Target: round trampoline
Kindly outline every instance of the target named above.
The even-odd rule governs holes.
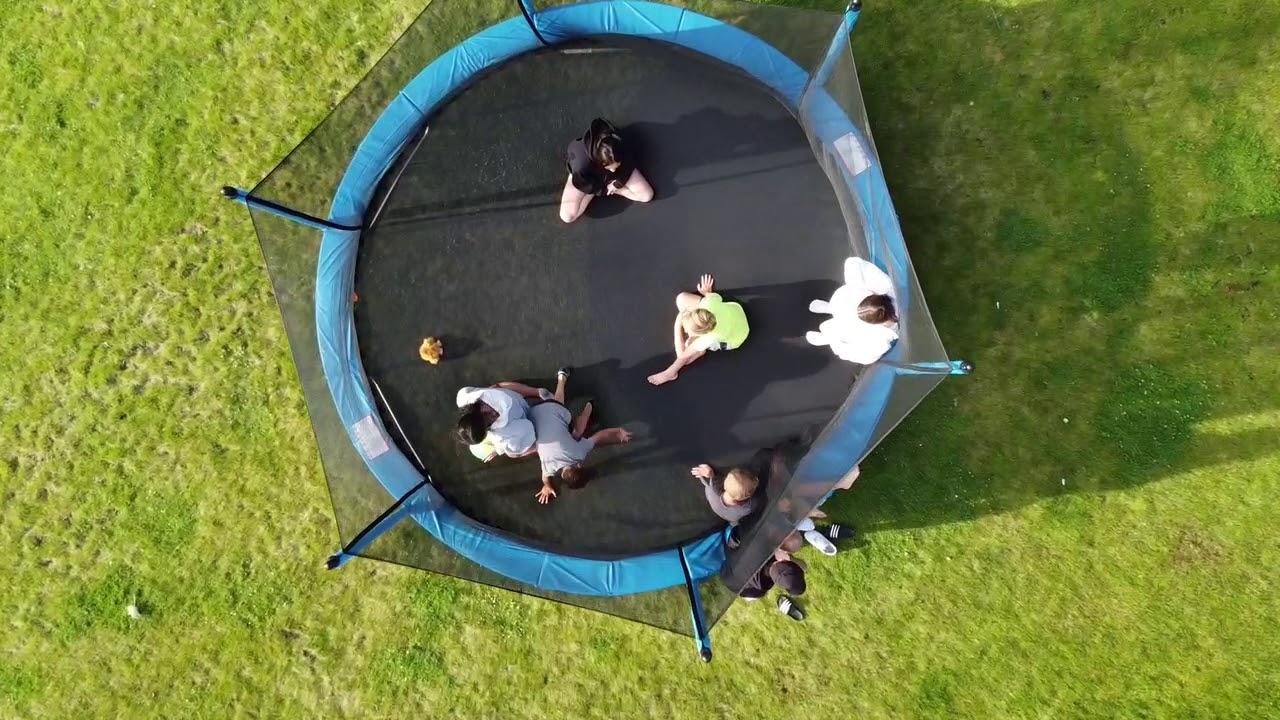
[[[697,0],[698,13],[676,0],[596,0],[541,7],[533,0],[485,3],[433,0],[348,97],[251,192],[225,186],[224,195],[250,207],[320,450],[342,548],[328,560],[332,569],[357,556],[399,563],[610,613],[696,637],[702,658],[710,659],[709,629],[788,534],[947,374],[968,373],[968,363],[949,359],[924,304],[866,124],[848,39],[861,5],[853,0],[842,15],[722,0]],[[599,476],[543,506],[534,500],[542,476],[536,457],[481,462],[453,439],[458,389],[510,380],[547,388],[561,365],[574,368],[566,391],[571,410],[593,401],[595,427],[625,426],[634,441],[598,449],[587,459]],[[849,254],[872,261],[892,278],[900,338],[879,361],[864,367],[846,363],[803,339],[817,324],[808,303],[831,296]],[[650,204],[598,197],[573,225],[558,217],[566,146],[597,116],[615,122],[656,194]],[[713,272],[719,293],[744,305],[752,330],[740,349],[707,354],[666,385],[653,387],[645,379],[671,362],[675,295]],[[760,467],[760,452],[786,443],[769,467],[764,508],[727,552],[724,525],[710,510],[691,465]],[[429,366],[417,352],[426,336],[443,340],[444,361]],[[746,27],[789,49],[803,66]]]
[[[251,207],[318,439],[343,544],[330,568],[363,554],[592,607],[623,607],[627,616],[671,628],[663,589],[685,587],[696,636],[707,650],[700,588],[723,571],[730,596],[825,494],[947,374],[966,370],[947,358],[919,293],[873,147],[843,109],[862,115],[847,39],[859,5],[838,16],[727,2],[702,14],[666,1],[600,0],[544,7],[517,0],[469,37],[439,40],[467,9],[436,0],[330,117],[251,193],[224,187],[224,194]],[[559,366],[573,367],[567,395],[573,410],[592,400],[595,426],[625,426],[635,440],[591,453],[598,478],[542,507],[535,500],[541,473],[536,458],[481,463],[453,439],[458,388],[513,380],[548,388]],[[883,360],[865,368],[843,362],[803,338],[817,324],[808,303],[830,296],[851,253],[875,262],[893,278],[902,334]],[[597,197],[579,221],[565,225],[558,214],[566,145],[599,116],[615,122],[656,194],[651,204]],[[669,364],[676,293],[691,289],[700,273],[714,273],[719,293],[744,305],[752,329],[746,343],[734,351],[709,353],[666,386],[652,387],[645,378]],[[797,436],[768,486],[766,511],[726,563],[725,524],[711,512],[689,467],[705,461],[724,470]],[[739,25],[799,41],[807,68]],[[419,359],[418,346],[429,336],[443,340],[444,361],[434,367]],[[407,518],[426,532],[398,532]]]
[[[410,512],[437,539],[480,565],[536,588],[587,595],[624,595],[712,577],[723,563],[722,522],[711,512],[688,467],[704,461],[723,468],[744,462],[758,450],[828,423],[848,395],[857,368],[804,341],[810,299],[829,297],[850,247],[841,208],[793,113],[809,75],[768,44],[732,26],[672,6],[628,1],[638,14],[611,13],[611,3],[586,3],[539,11],[539,26],[554,46],[545,48],[520,17],[491,27],[431,63],[391,102],[360,145],[335,196],[330,217],[352,219],[352,230],[326,229],[315,290],[317,327],[324,370],[340,414],[373,472],[394,498],[419,486],[423,467],[431,482]],[[541,507],[534,501],[540,474],[536,458],[480,463],[452,439],[457,388],[514,379],[547,388],[560,365],[571,365],[570,407],[592,398],[598,422],[632,429],[634,442],[595,451],[589,461],[602,471],[591,484]],[[558,196],[565,177],[564,146],[598,115],[610,118],[639,149],[638,164],[657,192],[654,203],[634,206],[619,198],[596,199],[586,217],[567,227],[558,217]],[[721,294],[744,304],[753,329],[746,345],[729,353],[710,353],[670,384],[653,388],[644,379],[670,362],[674,296],[704,272],[715,273]],[[442,337],[446,362],[431,368],[416,352],[425,336]]]

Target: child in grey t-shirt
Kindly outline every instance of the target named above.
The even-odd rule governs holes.
[[[630,442],[632,434],[621,427],[600,430],[584,440],[583,438],[593,408],[590,402],[575,419],[565,405],[565,389],[569,373],[566,367],[557,372],[557,386],[552,398],[530,407],[529,418],[532,423],[541,466],[542,486],[536,496],[540,504],[547,504],[556,494],[552,484],[552,479],[558,476],[573,490],[584,486],[595,474],[593,469],[584,465],[587,456],[592,449],[600,445]],[[510,390],[528,398],[546,397],[536,389],[516,382],[501,382],[496,387]]]

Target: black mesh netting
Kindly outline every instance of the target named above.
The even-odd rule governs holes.
[[[385,392],[384,425],[403,452],[421,456],[437,489],[469,517],[525,542],[564,555],[613,559],[669,549],[720,529],[688,467],[701,461],[726,468],[788,438],[786,468],[767,484],[768,506],[719,578],[700,587],[711,623],[727,609],[742,581],[759,567],[799,519],[942,378],[937,375],[899,375],[893,366],[875,366],[866,372],[804,342],[810,300],[829,297],[850,252],[866,257],[870,237],[893,240],[896,217],[851,195],[835,159],[807,126],[804,101],[797,117],[755,81],[727,68],[660,44],[607,36],[528,53],[481,76],[431,115],[423,140],[407,148],[371,203],[355,269],[355,324],[364,372]],[[539,473],[536,459],[481,464],[451,439],[457,388],[512,379],[549,388],[561,365],[573,366],[568,395],[571,408],[592,400],[597,426],[627,426],[637,438],[592,456],[600,478],[542,508],[534,499]],[[252,193],[323,218],[353,152],[392,97],[433,59],[486,26],[521,16],[514,2],[435,0],[339,106]],[[311,415],[342,541],[347,544],[395,500],[366,468],[335,409],[318,357],[314,295],[320,232],[256,209],[253,215]],[[599,610],[685,634],[692,632],[685,587],[626,597],[598,598],[549,592],[515,582],[456,555],[410,519],[381,536],[360,554]],[[657,191],[654,204],[640,207],[613,199],[594,202],[588,217],[566,227],[557,214],[565,145],[598,114],[614,120],[640,151],[640,166]],[[669,385],[654,389],[644,379],[669,362],[675,293],[690,289],[701,272],[715,273],[722,293],[744,304],[752,324],[750,341],[731,353],[710,354]],[[814,72],[822,62],[841,18],[831,14],[717,1],[690,3],[691,8],[754,32]],[[908,263],[893,273],[908,289],[900,363],[941,362],[946,358]],[[843,46],[833,66],[808,92],[828,92],[870,142],[851,56]],[[447,361],[430,368],[417,355],[425,336],[442,337]],[[849,422],[871,423],[855,439],[831,429]],[[871,415],[858,411],[870,401],[884,410]]]

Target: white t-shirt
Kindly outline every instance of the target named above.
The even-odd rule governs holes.
[[[458,391],[456,402],[459,408],[465,407],[478,400],[494,409],[498,417],[489,428],[487,437],[493,445],[496,452],[513,457],[517,457],[526,453],[534,446],[535,436],[533,425],[528,419],[529,406],[525,399],[513,391],[500,388],[487,388],[465,387]]]

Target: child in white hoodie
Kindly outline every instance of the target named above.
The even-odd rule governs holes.
[[[833,352],[842,359],[862,364],[874,363],[889,350],[898,338],[898,323],[892,282],[888,275],[873,264],[860,258],[853,257],[846,260],[844,269],[845,285],[836,290],[830,301],[814,300],[809,308],[812,313],[833,315],[821,323],[818,330],[805,333],[808,343],[818,346],[830,346]]]

